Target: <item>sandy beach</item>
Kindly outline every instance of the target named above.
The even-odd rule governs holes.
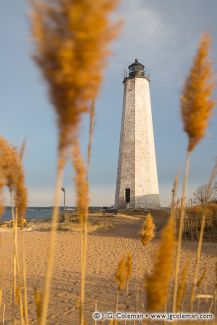
[[[144,290],[144,273],[151,272],[154,252],[159,244],[159,233],[162,223],[158,222],[157,234],[156,239],[145,248],[139,240],[138,234],[142,221],[142,217],[124,217],[120,216],[112,219],[112,227],[97,230],[88,235],[88,245],[85,313],[88,324],[92,324],[91,315],[97,303],[97,309],[101,311],[115,310],[117,288],[114,277],[118,262],[125,253],[131,252],[133,257],[133,271],[129,286],[128,310],[135,311],[136,292],[139,280],[140,284],[139,305],[137,310],[142,311],[145,303]],[[52,285],[48,324],[61,325],[78,324],[80,281],[80,233],[71,231],[57,231],[57,246],[55,267]],[[37,324],[34,299],[34,288],[42,289],[46,266],[49,235],[48,231],[25,231],[24,233],[27,273],[30,324]],[[1,305],[5,305],[5,324],[11,324],[11,317],[12,265],[12,231],[7,229],[0,232],[1,244],[1,275],[1,280],[3,293]],[[200,267],[200,273],[207,266],[206,276],[202,287],[200,292],[212,294],[216,278],[215,269],[215,263],[217,263],[217,243],[204,243]],[[184,242],[183,257],[189,258],[189,278],[190,284],[195,258],[196,242]],[[120,296],[119,310],[126,310],[126,292],[124,290]],[[208,311],[210,301],[200,300],[200,311]],[[187,287],[188,293],[191,287]]]

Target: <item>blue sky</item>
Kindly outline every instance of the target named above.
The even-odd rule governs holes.
[[[162,205],[167,205],[169,201],[172,181],[177,170],[182,171],[187,139],[182,130],[182,126],[179,110],[179,101],[180,91],[196,51],[200,35],[204,31],[210,32],[213,38],[212,56],[214,60],[217,56],[217,29],[216,20],[217,4],[216,0],[163,0],[122,0],[117,15],[122,17],[123,25],[121,34],[111,47],[113,53],[108,62],[100,95],[97,101],[96,122],[90,176],[90,193],[92,205],[110,205],[114,203],[115,188],[122,105],[123,87],[122,82],[124,69],[137,58],[145,65],[148,72],[151,76],[151,95],[160,191]],[[29,205],[42,206],[52,205],[53,189],[56,165],[57,137],[56,118],[48,99],[46,86],[38,70],[31,58],[31,39],[27,3],[23,0],[16,1],[4,0],[1,3],[0,38],[1,49],[0,72],[0,134],[5,137],[16,146],[20,146],[25,137],[27,141],[27,148],[24,161],[29,198]],[[200,184],[206,183],[217,153],[217,116],[215,112],[210,124],[206,137],[196,149],[192,156],[189,184],[189,195]],[[71,166],[68,164],[65,172],[64,185],[66,189],[67,205],[74,205],[74,195],[73,174]],[[82,150],[86,155],[88,122],[85,118],[80,132],[82,139]],[[7,196],[5,192],[5,203],[7,203]]]

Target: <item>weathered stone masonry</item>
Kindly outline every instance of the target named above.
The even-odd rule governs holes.
[[[149,83],[149,79],[145,74],[143,65],[136,60],[133,64],[129,66],[129,75],[124,80],[124,94],[122,118],[118,166],[115,203],[116,209],[134,209],[155,208],[160,206],[157,172],[155,149],[153,129],[152,118],[150,94]]]

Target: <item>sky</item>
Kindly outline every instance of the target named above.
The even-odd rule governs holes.
[[[164,206],[168,205],[171,197],[171,186],[178,171],[182,177],[187,138],[183,131],[179,105],[180,93],[196,52],[201,32],[210,32],[213,38],[212,55],[216,74],[217,68],[216,60],[217,54],[217,29],[216,20],[217,4],[216,0],[150,0],[122,0],[116,14],[122,21],[122,28],[118,38],[111,45],[112,54],[108,61],[100,94],[96,104],[96,115],[94,139],[90,172],[90,205],[109,206],[114,203],[123,95],[123,80],[124,70],[137,58],[144,65],[151,78],[151,97],[161,203]],[[13,145],[20,147],[25,137],[27,142],[24,163],[29,202],[29,206],[48,206],[52,205],[55,176],[57,151],[57,136],[56,117],[49,101],[46,85],[38,69],[31,58],[32,48],[32,42],[28,17],[29,9],[26,1],[1,0],[0,37],[1,50],[0,69],[0,135],[8,139]],[[196,148],[192,155],[188,189],[189,197],[194,192],[198,185],[207,183],[210,172],[214,164],[214,160],[217,155],[217,115],[215,111],[209,126],[206,136]],[[63,184],[66,190],[66,205],[75,205],[75,197],[72,167],[69,162],[66,167]],[[86,115],[82,124],[80,131],[82,150],[85,157],[87,150],[88,120]],[[5,205],[8,201],[8,195],[5,191]]]

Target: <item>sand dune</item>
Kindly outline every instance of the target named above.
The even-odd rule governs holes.
[[[86,317],[90,322],[91,314],[94,310],[96,301],[99,310],[103,311],[114,310],[116,301],[117,289],[114,280],[114,274],[116,270],[119,259],[127,252],[132,252],[133,258],[133,276],[129,285],[129,310],[134,312],[136,290],[139,277],[141,288],[139,306],[139,310],[143,312],[143,304],[145,300],[143,286],[143,274],[146,272],[151,272],[153,256],[159,242],[158,238],[144,248],[138,238],[138,230],[141,224],[141,220],[131,220],[120,217],[115,223],[112,229],[96,231],[88,236],[87,274],[86,297]],[[55,325],[78,324],[78,302],[80,287],[80,234],[77,232],[58,232],[57,237],[57,245],[56,260],[52,285],[50,306],[49,311],[49,324]],[[34,288],[42,288],[46,266],[49,232],[29,231],[24,234],[25,238],[26,260],[28,279],[28,293],[30,324],[36,324],[35,306],[33,296]],[[5,324],[11,324],[11,317],[10,313],[11,305],[12,275],[12,231],[1,231],[1,268],[0,272],[3,291],[3,303],[6,309],[5,315]],[[217,261],[217,243],[204,243],[200,268],[202,272],[204,266],[207,266],[207,273],[202,292],[212,293],[215,280],[215,264]],[[196,243],[184,242],[183,258],[190,257],[190,263],[189,267],[190,271],[189,281],[190,281],[194,263]],[[125,310],[126,295],[124,291],[120,297],[120,309]],[[200,310],[207,311],[209,303],[205,301],[201,301]]]

